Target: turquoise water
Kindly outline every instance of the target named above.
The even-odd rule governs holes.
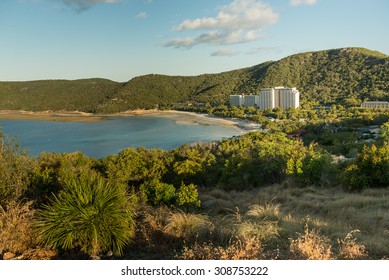
[[[196,125],[184,125],[176,124],[172,119],[150,116],[133,116],[129,117],[115,117],[99,122],[62,122],[27,120],[0,120],[0,124],[3,134],[11,137],[16,136],[18,142],[22,147],[26,147],[31,155],[36,156],[43,152],[54,152],[58,153],[80,151],[86,155],[91,157],[100,158],[117,153],[128,147],[135,147],[158,148],[166,150],[177,148],[183,144],[203,141],[220,140],[226,137],[230,137],[237,134],[237,129],[234,127],[228,127],[213,125],[206,126]]]

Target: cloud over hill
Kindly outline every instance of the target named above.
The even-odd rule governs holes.
[[[178,37],[164,43],[166,47],[184,48],[190,48],[196,45],[202,44],[223,45],[227,45],[255,41],[262,37],[263,29],[268,26],[275,24],[278,20],[278,14],[274,12],[271,6],[260,1],[254,0],[233,0],[231,3],[218,7],[218,14],[214,17],[207,17],[192,19],[187,19],[173,29],[177,32],[203,30],[200,34],[194,36],[184,37]]]

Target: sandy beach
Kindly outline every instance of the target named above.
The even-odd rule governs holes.
[[[178,124],[189,125],[209,125],[230,126],[234,126],[246,133],[246,132],[251,131],[255,131],[261,128],[258,125],[244,120],[219,117],[215,116],[211,116],[207,114],[204,114],[192,112],[177,111],[173,110],[169,110],[167,111],[160,111],[152,115],[160,117],[164,117],[169,118],[173,120]]]
[[[258,125],[247,121],[236,119],[218,117],[210,116],[206,114],[197,113],[172,110],[163,111],[155,110],[137,110],[129,111],[113,114],[95,114],[76,111],[69,112],[65,111],[60,111],[56,112],[52,111],[43,111],[37,112],[17,110],[0,110],[0,120],[39,120],[65,122],[97,122],[102,121],[110,117],[115,117],[119,116],[123,117],[130,116],[147,116],[145,115],[167,118],[174,120],[177,124],[188,125],[208,125],[233,126],[237,128],[237,133],[241,134],[253,131],[260,129]]]
[[[38,111],[38,112],[18,110],[0,110],[0,120],[42,120],[47,121],[70,122],[93,122],[102,121],[105,117],[101,115],[96,115],[88,113],[75,111],[71,112],[67,112],[61,111],[57,112],[51,111]]]

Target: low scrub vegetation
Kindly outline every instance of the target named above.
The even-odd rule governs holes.
[[[12,141],[0,141],[0,255],[6,259],[91,258],[160,259],[380,259],[389,257],[388,210],[389,182],[387,178],[389,164],[387,134],[383,133],[374,144],[366,144],[356,147],[353,159],[339,160],[330,152],[331,148],[319,143],[304,143],[304,139],[291,138],[279,128],[267,133],[254,132],[235,139],[226,139],[220,142],[186,145],[170,151],[129,148],[117,154],[99,160],[87,157],[81,153],[61,154],[43,153],[37,158],[31,158]],[[379,121],[387,121],[385,112]],[[385,132],[387,123],[381,127]]]

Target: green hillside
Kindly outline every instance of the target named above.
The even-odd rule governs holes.
[[[300,90],[302,102],[309,101],[322,104],[339,103],[346,105],[358,105],[363,99],[378,100],[389,100],[389,57],[381,53],[361,48],[345,48],[322,51],[302,53],[290,56],[275,62],[266,62],[252,67],[215,74],[207,74],[196,76],[179,76],[147,75],[134,78],[126,83],[118,83],[100,79],[68,81],[0,82],[0,109],[49,110],[76,110],[92,112],[116,112],[140,108],[154,108],[159,105],[169,105],[189,101],[217,103],[223,103],[227,101],[230,94],[243,93],[247,94],[257,92],[263,87],[285,86],[296,87]]]
[[[104,101],[116,94],[119,84],[110,80],[100,79],[86,79],[82,80],[51,80],[20,82],[0,82],[0,109],[41,111],[48,110],[62,110],[71,111],[76,110],[89,112],[93,112],[100,102]]]
[[[276,84],[297,87],[302,94],[303,99],[317,101],[321,103],[331,103],[339,101],[357,99],[361,101],[365,99],[376,100],[374,99],[389,100],[389,57],[383,54],[365,49],[359,48],[346,48],[324,51],[302,53],[285,58],[271,65],[261,81],[261,86],[273,86]]]
[[[196,76],[188,76],[190,77],[178,76],[148,75],[134,78],[121,87],[116,96],[115,100],[110,100],[98,107],[99,111],[120,111],[128,109],[145,108],[153,108],[159,105],[169,105],[186,101],[209,102],[225,102],[230,94],[234,92],[240,92],[240,88],[249,78],[247,69],[242,69],[216,74],[207,74]],[[258,67],[264,67],[263,65]]]

